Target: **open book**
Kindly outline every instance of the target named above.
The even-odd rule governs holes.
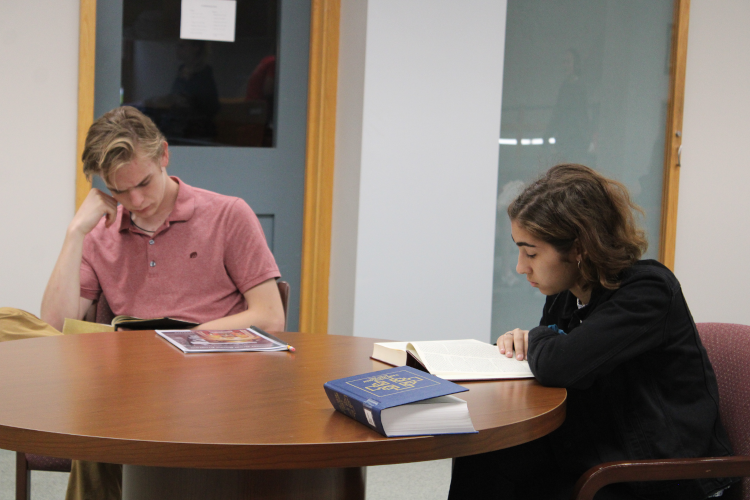
[[[497,346],[474,340],[453,340],[449,341],[389,342],[374,344],[372,358],[396,366],[413,366],[447,380],[478,380],[524,378],[532,378],[533,376],[527,361],[519,361],[501,354]]]
[[[136,330],[179,329],[191,329],[199,324],[167,317],[151,319],[143,319],[125,315],[115,316],[110,325],[66,318],[63,327],[63,333],[68,334],[90,333],[112,331],[121,329]]]
[[[184,329],[189,329],[199,325],[197,323],[166,317],[149,319],[145,319],[124,315],[119,315],[114,318],[111,323],[113,327],[117,330],[121,328],[125,328],[129,330]]]

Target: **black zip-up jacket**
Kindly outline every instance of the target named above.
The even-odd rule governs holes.
[[[614,291],[595,287],[588,305],[579,310],[574,295],[567,291],[547,298],[540,325],[529,332],[528,358],[533,374],[542,385],[565,387],[568,391],[566,420],[561,427],[549,436],[559,464],[568,472],[580,474],[593,466],[606,461],[731,455],[731,448],[718,414],[718,391],[715,376],[676,277],[665,267],[655,260],[640,261],[622,273],[620,287]],[[704,498],[728,485],[733,479],[705,479],[688,481],[639,482],[629,484],[639,494],[684,500]]]

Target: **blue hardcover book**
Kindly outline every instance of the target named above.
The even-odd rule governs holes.
[[[452,395],[469,389],[410,367],[399,367],[325,382],[324,387],[327,395],[335,409],[388,437],[461,433],[475,433],[466,402]]]

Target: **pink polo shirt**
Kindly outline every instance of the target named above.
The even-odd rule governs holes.
[[[85,238],[81,268],[81,296],[95,301],[102,291],[115,315],[125,314],[143,318],[171,317],[201,323],[241,312],[247,308],[243,293],[266,280],[280,276],[278,268],[268,247],[258,218],[244,200],[192,187],[173,177],[180,185],[175,207],[165,223],[151,236],[131,225],[130,212],[120,205],[116,222],[106,229],[103,219]]]

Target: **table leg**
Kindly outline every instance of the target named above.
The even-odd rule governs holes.
[[[249,499],[258,500],[275,499],[316,500],[320,499],[333,500],[365,500],[366,469],[364,467],[292,470],[224,470],[171,468],[124,465],[123,470],[123,500],[242,500]]]

